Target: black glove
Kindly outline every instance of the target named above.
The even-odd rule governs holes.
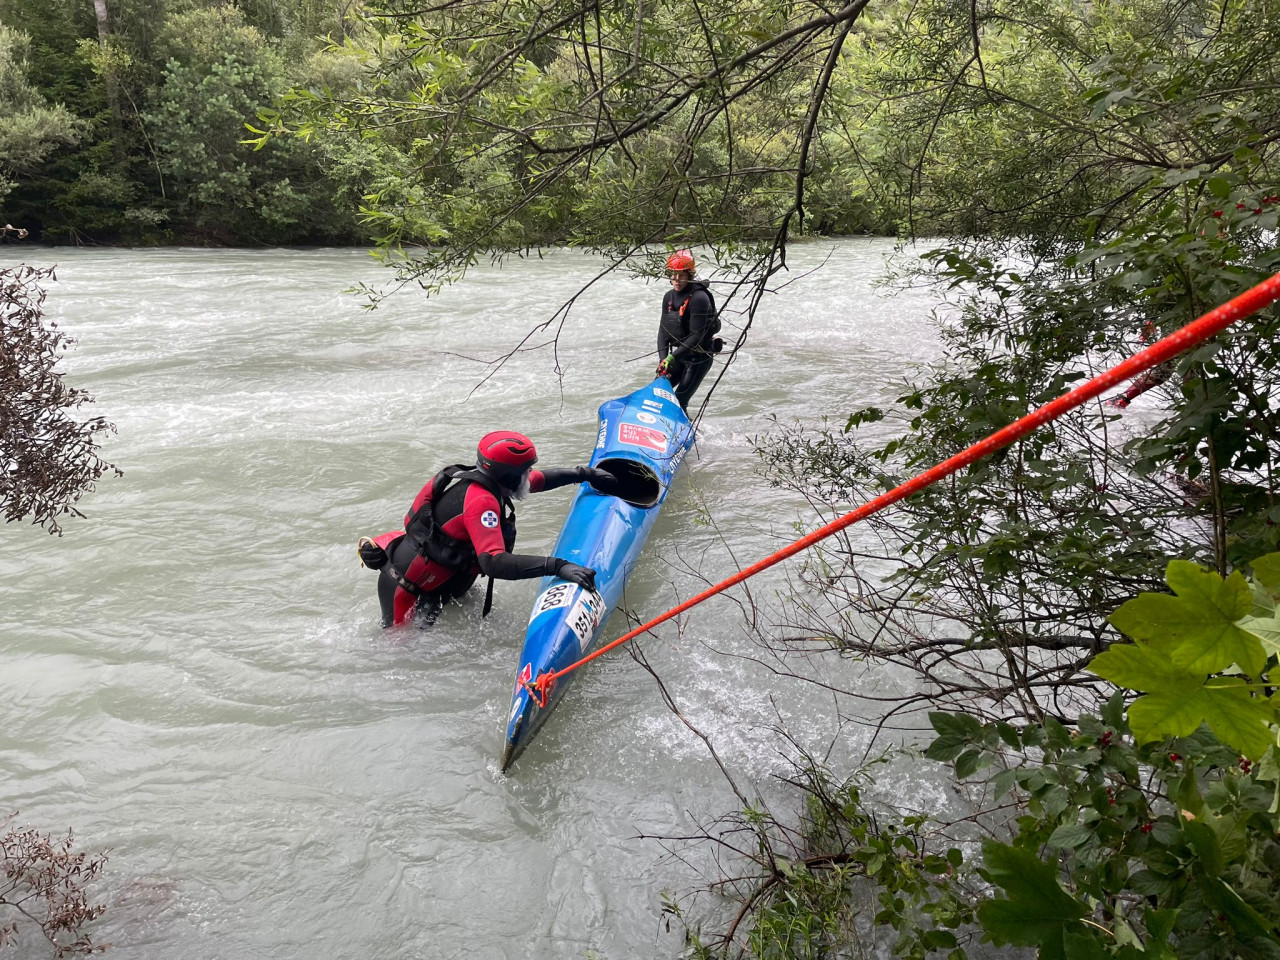
[[[565,580],[588,589],[594,590],[596,572],[592,569],[558,558],[552,557],[549,561],[556,566],[552,574]]]
[[[381,569],[388,561],[388,555],[384,549],[368,538],[362,538],[359,543],[358,552],[364,566],[376,570]]]
[[[596,467],[579,467],[580,480],[590,483],[597,491],[609,495],[613,495],[618,486],[618,478],[609,471]]]

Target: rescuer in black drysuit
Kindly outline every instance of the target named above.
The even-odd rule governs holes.
[[[696,263],[690,250],[679,250],[667,259],[667,269],[672,287],[663,297],[661,321],[657,339],[659,363],[656,373],[669,379],[683,409],[687,410],[690,399],[711,368],[714,356],[724,345],[715,335],[721,329],[714,300],[706,282],[695,278]]]

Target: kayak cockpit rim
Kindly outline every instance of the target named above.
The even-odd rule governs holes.
[[[610,473],[617,480],[617,487],[608,492],[631,505],[642,508],[650,508],[658,503],[662,493],[662,485],[657,473],[649,466],[639,461],[621,457],[608,457],[600,460],[595,466]]]

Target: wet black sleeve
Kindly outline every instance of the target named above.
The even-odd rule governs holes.
[[[573,483],[580,483],[589,479],[590,471],[583,467],[573,467],[571,468],[547,468],[540,471],[544,478],[543,491],[555,489]]]
[[[712,319],[711,301],[705,290],[697,289],[690,295],[687,308],[688,313],[689,333],[683,340],[674,346],[672,352],[677,358],[701,345],[706,338],[708,328]]]
[[[482,553],[478,555],[477,562],[483,574],[496,579],[512,580],[529,579],[555,573],[560,563],[556,558],[530,555],[520,555],[504,552],[495,554]]]

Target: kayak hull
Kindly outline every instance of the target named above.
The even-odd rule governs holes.
[[[521,653],[507,725],[501,768],[505,772],[539,731],[571,683],[574,673],[563,676],[546,691],[541,705],[525,685],[544,674],[561,670],[598,648],[610,614],[617,607],[671,485],[695,439],[694,429],[663,377],[633,393],[605,403],[599,408],[597,438],[590,464],[614,475],[616,484],[608,495],[585,483],[578,488],[552,555],[596,570],[596,590],[588,590],[556,577],[544,577],[535,600]]]

